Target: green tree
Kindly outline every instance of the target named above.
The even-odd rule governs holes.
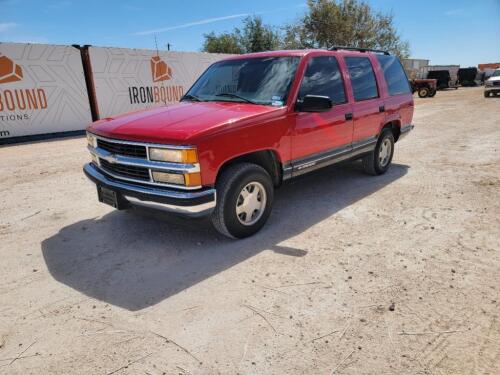
[[[284,48],[298,49],[305,48],[328,48],[336,45],[369,48],[383,49],[402,57],[407,57],[409,53],[409,44],[401,39],[394,25],[394,15],[374,11],[366,2],[357,0],[308,0],[308,12],[296,23],[285,26],[284,31],[283,44]]]
[[[202,50],[205,52],[218,53],[230,53],[234,54],[266,51],[279,49],[281,45],[281,40],[279,31],[275,30],[272,26],[264,24],[261,17],[257,16],[249,16],[244,19],[242,29],[236,28],[230,33],[215,34],[214,32],[204,35],[205,38]]]
[[[237,36],[232,33],[224,33],[217,35],[213,32],[210,33],[204,35],[204,39],[205,38],[202,50],[205,52],[216,53],[239,54],[243,53],[243,50],[240,44]]]
[[[236,29],[235,32],[239,37],[240,43],[246,53],[267,51],[279,49],[281,45],[281,41],[279,32],[275,30],[272,26],[264,25],[261,17],[258,16],[248,17],[243,20],[243,30]]]

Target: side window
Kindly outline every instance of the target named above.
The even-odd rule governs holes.
[[[387,84],[389,93],[392,96],[404,93],[410,93],[410,89],[407,77],[399,60],[397,57],[388,55],[377,55],[377,59],[381,66],[384,74],[385,80]]]
[[[305,95],[313,95],[328,96],[332,100],[333,104],[341,104],[347,102],[346,98],[343,81],[336,58],[332,56],[321,56],[317,57],[313,57],[309,62],[306,71],[302,80],[298,96],[301,100]]]
[[[375,75],[369,58],[363,57],[346,57],[345,59],[348,69],[354,95],[355,101],[361,101],[379,97]]]

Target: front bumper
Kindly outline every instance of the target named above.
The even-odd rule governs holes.
[[[166,211],[173,212],[188,216],[202,216],[210,213],[216,205],[216,194],[215,189],[210,188],[193,191],[182,191],[174,190],[123,182],[108,176],[102,172],[91,163],[89,163],[84,166],[83,170],[86,176],[100,188],[102,187],[114,191],[122,202],[127,205],[138,206]]]
[[[496,92],[496,93],[500,92],[500,85],[488,86],[485,85],[484,88],[485,92]]]

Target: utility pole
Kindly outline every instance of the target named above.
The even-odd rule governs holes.
[[[159,56],[159,52],[158,48],[157,37],[155,33],[154,35],[154,39],[155,45],[157,56]]]

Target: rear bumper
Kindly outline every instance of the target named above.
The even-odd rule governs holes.
[[[128,205],[137,206],[177,213],[187,216],[201,216],[209,214],[216,205],[216,194],[215,189],[205,189],[193,191],[181,191],[170,189],[166,189],[149,186],[127,183],[109,177],[96,168],[93,163],[89,163],[84,166],[83,170],[86,176],[99,187],[103,187],[113,191],[118,195],[120,200]]]
[[[413,130],[414,126],[413,124],[407,124],[409,125],[402,126],[400,130],[400,134],[398,140],[400,140],[410,133],[411,130]]]

